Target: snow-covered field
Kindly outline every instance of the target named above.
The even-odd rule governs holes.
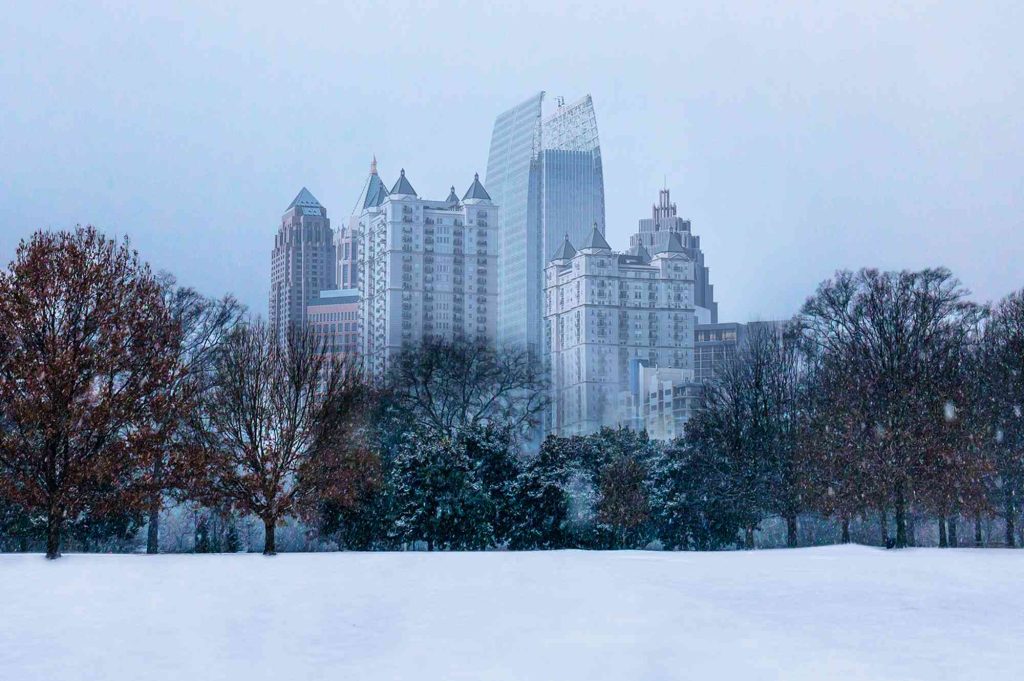
[[[525,679],[551,680],[640,679],[976,679],[1024,679],[1024,551],[926,549],[895,551],[849,546],[791,550],[715,553],[608,552],[322,554],[199,556],[122,556],[71,555],[50,564],[37,555],[0,555],[0,678],[14,680],[128,679],[216,680]]]

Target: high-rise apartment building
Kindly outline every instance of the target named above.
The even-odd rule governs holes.
[[[304,325],[307,318],[307,307],[321,290],[335,288],[336,255],[332,231],[326,210],[304,186],[283,215],[272,252],[269,321],[280,339],[291,325]]]
[[[336,278],[340,289],[358,289],[359,285],[358,267],[359,259],[359,223],[365,210],[379,207],[388,194],[388,190],[378,175],[376,157],[370,163],[370,171],[346,225],[338,230],[335,238],[337,258]]]
[[[541,92],[498,116],[494,125],[488,159],[486,182],[494,201],[502,207],[498,234],[500,239],[498,343],[527,347],[538,353],[543,347],[542,324],[544,313],[544,272],[548,259],[566,236],[575,243],[583,243],[595,224],[602,235],[605,229],[603,170],[593,102],[589,95],[568,106],[560,97],[555,110],[545,117],[543,111],[545,93]]]
[[[594,227],[577,251],[567,238],[555,252],[545,271],[545,360],[550,372],[552,403],[548,431],[560,435],[588,434],[601,428],[631,421],[631,415],[622,411],[622,394],[630,390],[630,380],[638,365],[669,367],[679,371],[681,379],[692,381],[695,313],[693,302],[694,270],[676,234],[653,256],[613,253],[600,231]]]
[[[461,200],[453,192],[443,201],[420,199],[403,171],[389,192],[380,184],[374,168],[361,198],[363,208],[354,227],[356,240],[362,362],[377,377],[387,371],[390,359],[405,346],[414,345],[430,338],[493,342],[496,334],[497,306],[498,208],[476,176]]]
[[[638,233],[632,236],[630,242],[630,253],[637,255],[642,247],[646,253],[652,253],[665,247],[671,235],[676,234],[685,252],[695,263],[695,284],[694,303],[696,307],[699,324],[713,324],[718,322],[718,306],[714,298],[714,289],[710,282],[709,270],[704,263],[704,255],[700,245],[700,237],[693,234],[690,221],[678,216],[676,204],[671,203],[669,189],[660,190],[658,204],[652,206],[652,218],[640,219]]]

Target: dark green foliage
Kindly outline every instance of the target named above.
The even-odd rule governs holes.
[[[495,507],[477,470],[477,463],[469,455],[465,441],[422,436],[412,433],[400,448],[393,473],[397,513],[395,526],[397,536],[407,543],[424,542],[429,550],[442,549],[456,550],[483,549],[494,545],[495,535],[492,520],[495,514]]]
[[[732,473],[729,460],[712,448],[703,449],[680,439],[666,446],[655,475],[654,507],[658,538],[667,549],[700,550],[715,550],[735,545],[745,520],[736,504]]]

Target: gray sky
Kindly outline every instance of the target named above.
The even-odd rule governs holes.
[[[211,295],[230,291],[265,315],[271,243],[282,213],[303,184],[319,198],[338,225],[351,210],[374,152],[389,186],[402,166],[420,195],[442,199],[453,182],[461,194],[478,170],[483,176],[492,121],[499,112],[542,89],[571,101],[589,91],[594,97],[604,161],[609,242],[623,249],[666,178],[674,200],[702,239],[724,321],[789,316],[835,268],[948,266],[984,301],[1024,286],[1024,14],[1019,3],[845,3],[780,4],[595,2],[475,3],[230,3],[34,2],[7,5],[0,20],[0,261],[10,261],[18,240],[35,229],[90,222],[111,233],[128,234],[146,259]]]

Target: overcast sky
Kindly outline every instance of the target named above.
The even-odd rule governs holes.
[[[618,2],[467,3],[340,2],[9,2],[0,19],[0,261],[9,262],[19,239],[39,227],[61,228],[87,222],[131,239],[146,259],[211,295],[230,291],[265,315],[271,246],[282,212],[303,185],[318,197],[338,226],[352,209],[374,153],[389,187],[402,167],[422,197],[444,198],[451,183],[464,192],[476,170],[484,174],[492,122],[498,113],[541,89],[571,101],[588,92],[594,97],[604,163],[608,237],[613,248],[624,248],[666,178],[673,199],[701,237],[723,321],[787,317],[836,268],[949,266],[982,301],[1024,287],[1024,13],[1019,2],[881,3],[801,3],[765,8],[770,3]]]

